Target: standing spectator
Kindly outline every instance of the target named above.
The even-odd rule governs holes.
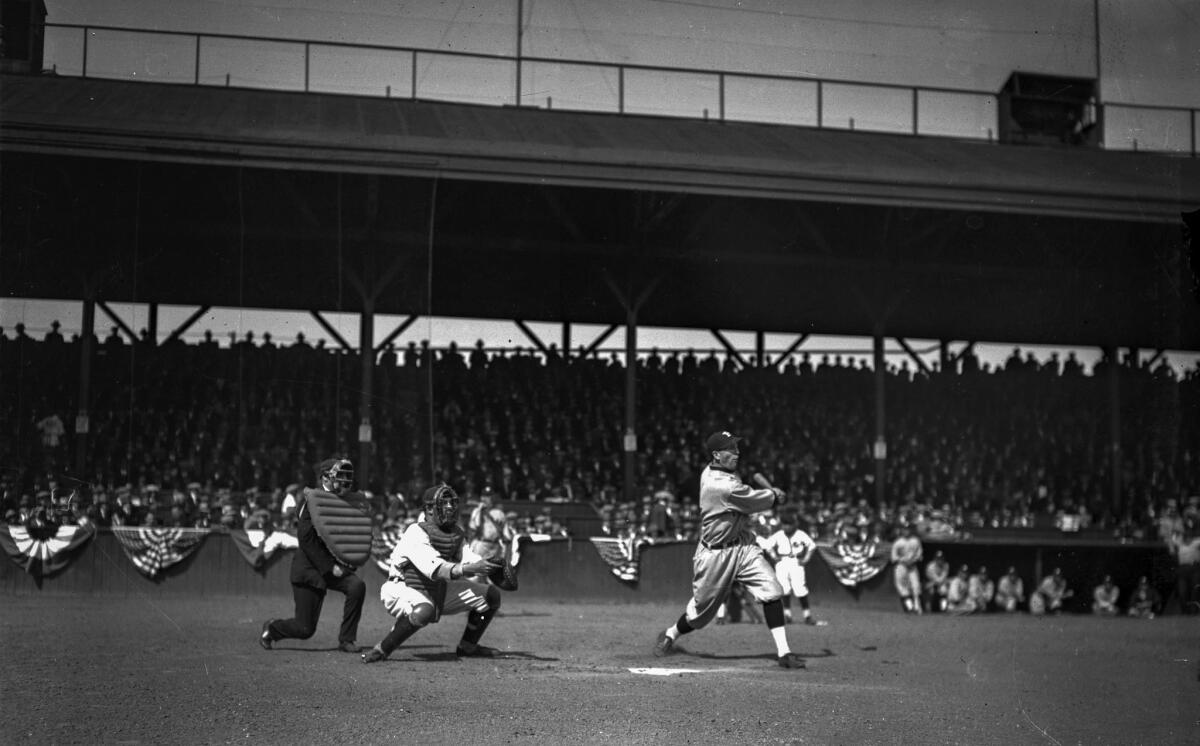
[[[494,504],[495,492],[491,486],[485,486],[481,492],[478,505],[470,515],[467,528],[470,539],[469,548],[483,559],[502,563],[507,558],[507,546],[514,536],[514,529],[509,525],[504,511]],[[487,584],[486,574],[469,578],[476,582]]]
[[[925,569],[926,576],[924,585],[927,607],[932,612],[942,612],[946,610],[946,600],[950,579],[950,568],[943,551],[937,550]]]
[[[987,567],[981,565],[978,572],[969,578],[969,592],[974,602],[976,610],[980,612],[986,612],[990,610],[995,591],[995,582],[989,577]]]
[[[1168,547],[1177,564],[1177,575],[1176,582],[1181,614],[1190,615],[1200,613],[1200,536],[1194,523],[1185,523],[1184,530],[1173,533],[1168,540]]]
[[[1069,588],[1061,569],[1057,566],[1052,573],[1044,578],[1030,599],[1030,613],[1038,616],[1048,613],[1061,614],[1065,600],[1071,598],[1074,594],[1073,590]]]
[[[62,438],[65,434],[65,427],[61,419],[56,412],[51,412],[35,424],[36,429],[41,433],[41,446],[48,466],[57,462]]]
[[[1025,592],[1022,578],[1018,575],[1014,566],[1010,566],[1007,572],[999,579],[994,599],[995,605],[1002,611],[1011,613],[1017,611],[1019,605],[1025,603]]]
[[[345,594],[345,601],[338,648],[341,652],[358,653],[359,649],[355,642],[366,591],[365,582],[355,574],[355,568],[339,562],[315,530],[307,501],[307,497],[298,510],[298,533],[299,550],[293,553],[291,576],[295,606],[295,618],[284,620],[268,620],[263,626],[259,644],[270,651],[275,641],[291,638],[308,639],[315,633],[321,610],[328,588]],[[350,461],[343,459],[327,459],[317,467],[319,489],[343,498],[349,495],[353,484],[353,467]]]
[[[1110,616],[1116,616],[1118,612],[1117,603],[1121,590],[1113,583],[1111,575],[1105,575],[1102,583],[1096,586],[1093,591],[1093,600],[1092,611],[1096,614]]]
[[[911,526],[905,525],[900,528],[900,536],[893,544],[891,550],[891,560],[895,564],[893,570],[895,587],[904,607],[906,613],[922,614],[921,593],[921,583],[919,570],[923,549],[920,539],[915,536]]]
[[[1157,590],[1150,584],[1146,576],[1141,576],[1136,587],[1131,596],[1128,611],[1129,616],[1141,618],[1152,619],[1161,611],[1161,597]]]

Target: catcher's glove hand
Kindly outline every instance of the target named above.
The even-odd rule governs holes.
[[[497,561],[493,560],[491,563],[491,568],[488,573],[488,577],[491,582],[502,590],[507,591],[515,591],[518,587],[518,580],[516,568],[506,561]]]

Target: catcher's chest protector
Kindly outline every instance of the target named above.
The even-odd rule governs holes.
[[[340,561],[355,568],[360,567],[369,560],[372,541],[372,526],[371,511],[364,497],[359,493],[351,493],[344,498],[318,489],[306,489],[305,494],[308,510],[317,533],[333,555]]]

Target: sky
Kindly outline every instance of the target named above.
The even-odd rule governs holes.
[[[495,0],[169,0],[47,0],[47,23],[104,25],[170,31],[237,34],[344,44],[372,44],[512,56],[517,52],[517,6],[523,10],[520,47],[523,57],[650,65],[993,92],[1016,70],[1100,79],[1100,98],[1107,104],[1200,108],[1200,3],[1195,0],[1060,0],[905,0]],[[503,104],[514,96],[510,67],[422,57],[414,74],[408,55],[368,54],[329,45],[311,57],[310,85],[313,89],[379,95],[387,88],[405,96],[415,76],[423,96]],[[187,38],[95,32],[88,39],[88,74],[132,79],[190,82],[196,57],[194,41]],[[220,84],[227,73],[236,85],[294,88],[303,83],[303,57],[294,46],[204,41],[201,82]],[[530,64],[522,80],[522,104],[587,109],[613,106],[615,77],[585,68]],[[713,105],[714,86],[705,77],[628,74],[626,82],[627,111],[695,116]],[[327,336],[310,316],[219,309],[192,327],[193,336],[211,328],[220,339],[268,330],[279,340],[292,340],[300,330],[311,340]],[[826,126],[844,126],[854,117],[860,127],[883,129],[908,121],[902,111],[891,111],[896,95],[834,86],[825,92]],[[1191,123],[1177,115],[1121,115],[1115,106],[1107,121],[1111,147],[1156,146],[1169,150],[1189,141]],[[397,340],[425,339],[469,345],[481,337],[489,347],[530,343],[513,323],[425,318]],[[730,117],[769,120],[802,108],[812,89],[793,85],[760,88],[743,81],[727,85]],[[55,318],[68,334],[78,329],[80,308],[30,300],[0,298],[0,324],[8,333],[20,321],[38,338]],[[993,117],[986,102],[939,102],[931,96],[929,129],[946,128],[941,134],[983,136]],[[82,62],[82,31],[48,30],[46,60],[64,74],[78,74]],[[707,331],[639,330],[641,346],[719,348]],[[813,338],[801,350],[867,350],[870,340]],[[160,334],[165,335],[194,309],[160,308]],[[146,307],[119,306],[117,311],[135,331],[146,324]],[[573,345],[585,344],[601,330],[582,326],[572,331]],[[1003,359],[1013,345],[980,346],[985,359]],[[561,339],[557,325],[533,325],[547,343]],[[358,322],[330,315],[352,343]],[[796,337],[768,335],[767,347],[786,348]],[[732,332],[731,342],[752,348],[753,334]],[[401,320],[383,318],[377,325],[377,340]],[[1189,367],[1196,356],[1172,354],[1177,368]],[[98,313],[97,330],[103,337],[111,323]],[[613,335],[608,344],[619,348],[622,337]]]

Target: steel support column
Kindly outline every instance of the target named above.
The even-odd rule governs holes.
[[[74,453],[76,473],[82,480],[85,476],[88,447],[90,386],[91,364],[94,351],[93,347],[96,304],[94,298],[89,297],[84,300],[80,336],[80,356],[77,409],[75,423]]]
[[[877,508],[883,504],[886,496],[885,486],[886,474],[886,456],[887,452],[885,432],[886,421],[885,410],[885,386],[886,376],[884,352],[884,338],[882,329],[877,328],[873,335],[873,357],[875,392],[875,438],[873,446],[873,453],[875,468],[875,503]]]
[[[360,420],[358,437],[359,443],[359,462],[356,468],[356,474],[360,488],[369,489],[371,474],[373,443],[372,421],[373,381],[375,351],[373,338],[374,320],[373,304],[368,299],[360,316],[359,346],[361,363]]]

